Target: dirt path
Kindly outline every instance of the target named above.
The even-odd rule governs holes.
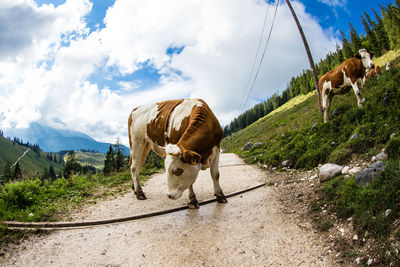
[[[198,210],[186,210],[166,215],[125,223],[65,230],[57,230],[46,235],[36,236],[22,243],[9,254],[0,260],[0,266],[186,266],[334,266],[322,239],[312,228],[299,221],[296,211],[291,211],[291,207],[286,206],[280,195],[280,187],[266,186],[243,195],[230,198],[227,204],[214,203],[203,206]],[[71,217],[75,220],[86,220],[127,216],[173,207],[186,204],[186,192],[181,200],[174,201],[166,198],[166,174],[157,174],[143,188],[148,198],[146,201],[138,201],[129,193],[116,199],[87,206]],[[253,166],[237,165],[244,163],[234,154],[222,154],[220,165],[229,167],[221,167],[221,186],[226,194],[257,185],[269,179],[268,173]],[[200,173],[195,185],[195,190],[199,202],[213,197],[212,181],[208,170]]]

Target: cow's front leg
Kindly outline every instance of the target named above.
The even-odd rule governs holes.
[[[227,200],[220,186],[219,181],[219,175],[220,177],[219,168],[219,151],[218,151],[210,168],[210,172],[212,177],[215,195],[217,199],[218,203],[225,203],[228,201]]]
[[[196,198],[196,196],[193,189],[193,185],[192,184],[189,188],[188,203],[188,208],[191,209],[197,209],[199,208],[199,204]]]
[[[324,118],[324,121],[325,123],[328,122],[329,118],[329,111],[332,98],[330,95],[329,89],[325,89],[327,90],[323,90],[322,95],[322,106]]]
[[[361,93],[359,88],[357,84],[357,83],[356,81],[353,85],[352,83],[352,87],[356,96],[358,104],[358,105],[361,109],[363,106],[361,97]]]

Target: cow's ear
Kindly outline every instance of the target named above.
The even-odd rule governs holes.
[[[190,150],[186,150],[183,154],[182,156],[184,161],[193,165],[196,165],[200,163],[201,157],[198,153],[195,152]]]
[[[361,55],[359,53],[355,53],[357,54],[354,54],[354,57],[358,59],[361,59]]]
[[[371,58],[373,58],[374,54],[374,52],[372,51],[369,52]]]

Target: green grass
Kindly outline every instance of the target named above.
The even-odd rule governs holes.
[[[62,219],[70,209],[80,205],[85,201],[91,200],[111,194],[115,194],[121,191],[125,192],[131,188],[131,176],[129,171],[128,171],[107,176],[101,174],[80,176],[75,175],[68,179],[62,178],[52,181],[45,181],[38,179],[29,179],[21,181],[9,182],[0,187],[0,222],[9,220],[24,221],[56,221]],[[152,153],[149,155],[141,172],[140,179],[141,183],[147,180],[153,174],[163,168],[163,162],[161,158]],[[0,244],[10,240],[15,233],[8,230],[5,226],[0,224]],[[96,192],[101,189],[102,195]],[[17,234],[15,238],[20,237]]]
[[[356,104],[356,99],[352,91],[345,95],[334,97],[331,112],[336,108],[341,110],[340,114],[334,117],[327,123],[323,123],[322,117],[319,113],[317,98],[315,94],[304,97],[304,101],[295,103],[298,99],[294,99],[285,104],[287,107],[259,120],[248,127],[237,132],[222,141],[222,148],[237,153],[244,158],[247,163],[262,163],[270,166],[281,167],[281,163],[288,159],[292,160],[294,168],[312,169],[321,163],[329,162],[343,164],[353,155],[366,156],[378,153],[386,144],[393,133],[400,134],[400,90],[398,82],[400,78],[400,68],[393,68],[381,76],[367,82],[362,90],[362,97],[366,98],[365,108],[360,109]],[[264,147],[247,151],[241,151],[242,146],[250,141],[266,143]],[[386,93],[390,94],[390,101],[387,107],[383,105],[383,100]],[[350,139],[356,132],[360,138]],[[310,128],[317,123],[313,130]]]
[[[90,165],[94,167],[99,170],[101,170],[105,167],[104,166],[105,155],[101,153],[92,153],[88,152],[76,151],[75,154],[78,161],[82,165]]]

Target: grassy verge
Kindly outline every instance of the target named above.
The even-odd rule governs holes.
[[[62,219],[69,210],[81,204],[85,201],[92,200],[101,197],[105,194],[114,194],[120,191],[126,191],[130,186],[131,174],[127,171],[109,176],[105,176],[102,174],[79,176],[75,175],[68,179],[62,178],[52,181],[43,181],[39,179],[30,179],[22,181],[10,182],[0,187],[0,221],[14,220],[19,221],[56,221]],[[157,155],[150,154],[142,170],[140,177],[141,182],[146,181],[154,173],[163,168],[163,162]],[[5,243],[11,239],[20,237],[18,233],[9,231],[5,226],[0,224],[0,243]],[[102,189],[102,195],[95,193],[100,189]],[[120,188],[125,184],[125,189]]]

